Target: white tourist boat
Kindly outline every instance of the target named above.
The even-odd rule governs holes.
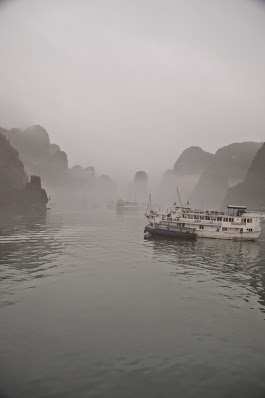
[[[179,227],[186,228],[194,228],[197,237],[219,239],[242,240],[257,240],[261,234],[260,219],[260,215],[256,212],[247,211],[247,206],[238,206],[228,205],[228,212],[214,211],[195,210],[188,207],[178,206],[175,204],[171,208],[164,211],[154,211],[150,210],[146,215],[148,221],[148,225],[152,227],[157,226],[162,222],[168,222],[168,227],[170,231],[171,222],[175,224]]]
[[[121,199],[117,201],[116,206],[116,210],[119,211],[138,211],[142,209],[141,203],[128,201],[122,200]]]

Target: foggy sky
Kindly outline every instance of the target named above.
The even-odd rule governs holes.
[[[68,154],[70,165],[94,166],[98,172],[110,174],[113,178],[132,177],[136,170],[144,169],[151,176],[161,175],[166,169],[171,168],[182,150],[191,145],[200,145],[204,150],[215,151],[218,147],[237,141],[254,140],[263,142],[265,134],[265,45],[265,8],[258,2],[247,0],[46,0],[20,1],[10,0],[0,6],[0,126],[8,128],[40,124],[49,132],[52,142],[59,144]]]

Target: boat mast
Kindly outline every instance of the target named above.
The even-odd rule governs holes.
[[[146,210],[145,214],[146,216],[149,208],[149,204],[150,206],[150,210],[152,210],[151,198],[151,194],[150,193],[149,197]]]
[[[178,187],[177,185],[177,190],[178,198],[180,205],[181,208],[182,206],[181,200]]]

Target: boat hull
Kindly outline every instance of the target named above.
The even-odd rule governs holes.
[[[225,231],[214,232],[206,231],[196,230],[197,237],[199,238],[218,239],[227,240],[248,241],[252,241],[257,240],[260,236],[261,232],[257,232],[239,233],[223,232]]]
[[[161,229],[157,228],[151,228],[147,226],[145,229],[145,232],[147,232],[151,235],[154,236],[158,236],[173,239],[182,239],[195,240],[196,238],[196,234],[191,232],[172,231],[168,230]]]

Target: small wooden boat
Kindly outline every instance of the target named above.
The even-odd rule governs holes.
[[[184,239],[195,240],[197,235],[196,236],[195,229],[191,228],[180,227],[176,226],[171,223],[166,223],[160,222],[162,223],[149,223],[145,228],[144,232],[149,234],[152,236],[157,236],[174,239]]]

